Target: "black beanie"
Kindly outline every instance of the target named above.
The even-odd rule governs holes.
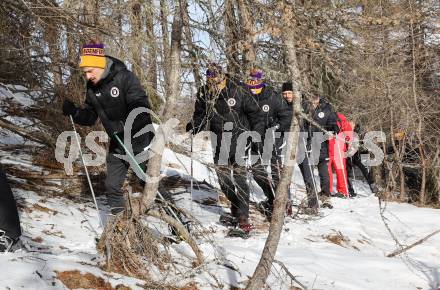
[[[291,82],[286,82],[282,84],[282,90],[281,90],[282,92],[289,91],[293,91],[293,86]]]

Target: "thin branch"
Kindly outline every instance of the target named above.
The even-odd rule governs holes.
[[[302,289],[307,290],[307,287],[302,284],[302,283],[298,281],[294,275],[290,272],[283,262],[282,262],[278,260],[274,260],[274,263],[276,263],[281,266],[281,267],[292,280],[293,281],[297,283]]]
[[[398,255],[409,250],[410,249],[420,244],[421,244],[431,237],[439,233],[440,231],[440,229],[439,229],[423,238],[410,245],[395,251],[387,255],[387,257],[393,257]]]

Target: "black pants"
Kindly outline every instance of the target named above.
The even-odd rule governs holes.
[[[330,196],[331,194],[329,177],[328,166],[328,160],[326,159],[320,159],[317,166],[318,168],[318,172],[320,180],[321,192],[323,195]]]
[[[13,194],[11,189],[7,181],[6,175],[0,168],[0,230],[4,231],[6,235],[11,239],[16,240],[20,237],[21,233],[20,223],[19,218],[18,212]]]
[[[247,172],[245,167],[233,164],[226,166],[217,166],[215,170],[217,174],[220,186],[223,192],[231,203],[231,214],[239,219],[247,220],[249,216],[249,187],[247,183]]]
[[[329,175],[328,168],[329,152],[328,141],[320,143],[319,150],[315,150],[314,146],[310,147],[312,145],[307,145],[307,150],[311,151],[311,155],[308,156],[309,161],[313,164],[317,164],[318,172],[320,180],[320,184],[321,190],[320,194],[327,196],[330,196],[331,194]],[[309,142],[306,143],[309,144]]]
[[[271,160],[271,173],[269,174],[266,170],[267,166],[263,165],[259,162],[253,166],[252,171],[254,179],[259,186],[260,186],[267,198],[268,203],[272,205],[275,198],[275,193],[279,182],[281,171],[281,159],[275,156]]]
[[[313,165],[309,165],[309,160],[306,155],[302,162],[298,164],[306,187],[307,199],[307,203],[308,207],[313,207],[313,208],[318,206],[317,193],[317,189],[315,186],[316,184],[314,180],[313,171]]]
[[[112,214],[116,214],[124,210],[125,202],[124,193],[123,195],[122,187],[126,177],[130,164],[127,162],[114,156],[115,153],[109,152],[106,159],[107,167],[107,176],[105,180],[105,186],[107,201],[110,207]],[[140,166],[144,172],[147,164],[141,163]],[[145,182],[140,182],[143,184]]]
[[[367,181],[368,184],[370,185],[374,183],[374,179],[371,170],[369,171],[365,165],[361,162],[361,157],[359,153],[355,153],[352,157],[348,157],[346,160],[346,165],[348,177],[347,179],[349,192],[354,193],[354,191],[351,180],[350,179],[354,178],[353,174],[354,166],[356,166],[360,169],[362,174]]]

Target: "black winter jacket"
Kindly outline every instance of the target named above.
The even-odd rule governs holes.
[[[288,103],[283,99],[287,107],[288,117],[289,122],[288,123],[287,132],[290,128],[291,122],[293,115],[293,108],[294,104],[292,103]],[[304,119],[302,118],[300,118],[300,122],[299,127],[300,132],[307,132],[307,131],[304,127]],[[303,112],[305,112],[305,110],[307,107],[306,102],[303,100],[301,104],[302,113]],[[307,139],[306,137],[305,140],[300,139],[300,146],[303,146],[303,142],[307,143],[309,139],[307,135]],[[305,135],[300,135],[300,138],[304,136]],[[284,135],[282,140],[283,142],[284,140]],[[283,143],[282,141],[281,144]]]
[[[224,130],[224,124],[228,122],[232,122],[232,135],[231,144],[229,152],[229,159],[233,163],[236,150],[237,140],[241,133],[248,131],[255,131],[264,137],[265,126],[262,114],[260,114],[260,109],[256,100],[249,95],[247,88],[236,80],[232,79],[227,79],[226,87],[218,94],[212,93],[206,85],[198,90],[192,122],[187,125],[187,130],[194,128],[194,134],[206,128],[217,135],[217,140],[215,146],[215,150],[214,163],[218,162],[222,137]]]
[[[257,101],[262,115],[264,120],[266,130],[275,126],[279,127],[275,130],[282,133],[289,130],[291,121],[292,113],[291,109],[281,96],[281,95],[274,91],[272,87],[267,86],[263,88],[260,94],[254,95],[251,94],[251,97],[254,97]],[[279,155],[280,153],[278,149],[282,146],[283,140],[283,136],[274,140],[275,147],[272,154]],[[264,136],[262,136],[264,141]]]
[[[333,109],[331,105],[325,98],[321,98],[318,107],[314,110],[310,104],[306,103],[303,108],[304,112],[310,116],[315,122],[328,131],[332,131],[335,133],[339,133],[339,128],[337,124],[337,116]],[[308,132],[308,144],[311,144],[312,138],[314,133],[323,131],[317,127],[306,120],[305,120],[303,122],[303,129]],[[320,160],[328,158],[328,141],[324,141],[326,142],[321,143],[321,146],[319,158]]]
[[[73,117],[75,123],[86,126],[90,126],[94,124],[99,116],[107,133],[111,137],[110,148],[110,152],[123,153],[112,135],[116,132],[124,143],[124,126],[127,118],[131,111],[136,108],[150,108],[149,100],[138,79],[132,72],[127,69],[124,63],[115,58],[107,56],[107,62],[112,64],[106,70],[107,75],[95,86],[90,82],[87,83],[87,88],[86,99],[83,108],[80,108]],[[136,138],[132,140],[133,152],[137,154],[147,147],[155,133],[150,133]],[[131,133],[131,137],[148,124],[152,124],[150,114],[146,113],[141,113],[135,118]]]
[[[7,181],[6,175],[0,166],[0,230],[4,231],[6,235],[10,238],[15,240],[18,239],[21,234],[20,222],[17,208],[15,200],[13,194],[9,185]]]
[[[288,126],[286,132],[289,128],[290,129],[291,122],[293,115],[293,108],[294,104],[292,103],[288,103],[283,99],[287,107],[288,116],[289,118],[289,123],[286,125]],[[303,132],[308,132],[308,122],[307,125],[307,129],[305,128],[306,124],[304,118],[301,117],[300,120],[301,120],[299,125],[300,127],[300,131]],[[301,103],[301,108],[302,112],[307,114],[308,106],[307,102],[303,100]]]
[[[257,100],[259,107],[264,119],[266,129],[276,125],[280,125],[278,131],[283,132],[288,131],[290,126],[291,117],[291,113],[289,108],[287,104],[279,94],[273,90],[273,88],[269,86],[266,86],[259,95],[252,95]]]

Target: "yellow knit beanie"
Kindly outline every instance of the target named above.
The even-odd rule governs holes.
[[[106,65],[106,60],[104,48],[104,45],[95,41],[91,41],[91,42],[83,46],[81,54],[81,60],[79,66],[80,68],[85,67],[95,67],[104,69]]]

